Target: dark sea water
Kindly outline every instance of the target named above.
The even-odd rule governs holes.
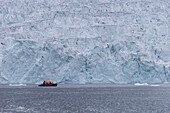
[[[22,113],[26,112],[31,113],[170,113],[170,86],[166,85],[160,86],[136,86],[130,85],[126,86],[122,85],[115,86],[109,85],[71,85],[73,86],[67,85],[59,85],[58,87],[48,88],[39,87],[35,85],[23,86],[16,86],[0,85],[0,113]]]

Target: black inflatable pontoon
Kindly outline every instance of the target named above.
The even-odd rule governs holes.
[[[57,83],[53,83],[55,84],[41,84],[37,86],[57,86]]]

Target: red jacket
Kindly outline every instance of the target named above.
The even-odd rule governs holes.
[[[45,81],[42,83],[45,84]]]
[[[46,84],[49,84],[49,82],[46,82]]]

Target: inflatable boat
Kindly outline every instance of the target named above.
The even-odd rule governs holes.
[[[55,84],[41,84],[37,86],[57,86],[57,83],[53,83]]]

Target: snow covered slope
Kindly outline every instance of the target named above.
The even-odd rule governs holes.
[[[0,0],[0,81],[3,83],[38,83],[44,80],[51,80],[63,83],[134,83],[138,82],[145,83],[159,83],[170,82],[170,1],[166,0]]]

